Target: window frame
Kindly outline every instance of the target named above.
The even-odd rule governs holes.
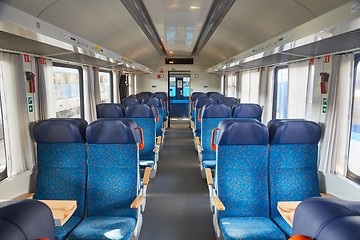
[[[65,63],[53,62],[53,67],[58,67],[69,68],[78,70],[79,74],[79,78],[80,102],[80,116],[83,120],[85,115],[84,110],[84,92],[83,75],[83,69],[81,66],[68,64]]]
[[[357,70],[360,63],[360,54],[356,54],[354,57],[354,72],[352,82],[353,80],[352,90],[351,95],[352,93],[351,108],[349,130],[350,131],[348,135],[349,136],[348,141],[348,145],[346,155],[347,156],[346,159],[347,163],[346,164],[346,178],[359,184],[360,184],[360,175],[358,175],[350,170],[349,167],[350,154],[351,134],[351,129],[353,120],[354,110],[355,93]]]
[[[272,119],[277,119],[276,115],[277,111],[277,107],[278,89],[278,74],[279,70],[286,69],[288,69],[288,65],[283,65],[281,66],[276,66],[274,69],[274,80],[273,97],[272,115]]]
[[[98,73],[99,75],[99,87],[100,85],[100,72],[106,73],[110,74],[110,84],[109,82],[110,86],[110,103],[114,103],[114,95],[113,90],[114,92],[113,83],[114,83],[113,78],[114,80],[113,72],[111,70],[101,69],[100,69]],[[100,94],[101,96],[101,91]]]

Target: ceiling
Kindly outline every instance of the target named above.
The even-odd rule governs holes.
[[[43,20],[142,64],[149,67],[156,65],[159,54],[121,2],[120,0],[108,0],[104,1],[94,0],[0,0]],[[331,10],[350,1],[344,0],[236,0],[234,4],[200,53],[199,58],[204,59],[209,67],[242,52]],[[213,1],[207,0],[143,0],[148,12],[167,51],[173,51],[173,56],[190,57],[193,49]]]

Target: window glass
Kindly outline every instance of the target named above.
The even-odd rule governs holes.
[[[274,86],[275,93],[274,95],[276,99],[276,101],[274,101],[275,105],[274,106],[275,108],[273,112],[273,118],[280,119],[287,118],[288,110],[288,67],[277,67],[275,70],[275,88]]]
[[[359,60],[356,65],[356,71],[354,89],[353,95],[352,118],[351,130],[350,139],[349,152],[348,169],[352,175],[359,177],[360,175],[360,157],[359,159],[360,153],[360,75]]]
[[[236,97],[234,98],[238,97],[236,95],[236,85],[237,87],[236,78],[236,74],[230,74],[228,75],[227,88],[227,97]]]
[[[79,69],[75,68],[63,67],[57,66],[53,66],[54,78],[54,87],[55,101],[56,117],[61,118],[80,118],[81,116],[80,86],[80,73]]]
[[[112,88],[111,90],[112,82],[112,73],[108,71],[100,71],[99,74],[100,93],[100,95],[102,104],[103,103],[111,103],[112,101]]]
[[[7,176],[7,167],[5,151],[4,131],[3,125],[3,121],[2,108],[0,103],[0,180],[5,179]]]

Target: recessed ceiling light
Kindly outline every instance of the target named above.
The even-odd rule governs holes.
[[[196,10],[194,9],[200,9],[200,7],[198,6],[190,6],[190,9]]]

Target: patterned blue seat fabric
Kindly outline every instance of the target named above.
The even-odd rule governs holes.
[[[132,121],[127,119],[99,119],[88,126],[86,134],[89,148],[88,157],[88,163],[87,192],[86,196],[87,202],[86,206],[87,216],[70,234],[69,239],[130,239],[136,226],[136,222],[138,218],[139,210],[129,208],[131,204],[138,194],[139,188],[139,172],[138,151],[136,133],[133,127],[137,125]]]
[[[152,168],[156,163],[156,153],[153,151],[156,145],[156,134],[155,119],[153,107],[145,104],[135,104],[137,105],[132,105],[126,108],[125,113],[125,117],[136,122],[137,125],[143,129],[144,137],[144,148],[140,152],[140,165],[142,169],[148,166]]]
[[[277,209],[277,203],[280,201],[301,201],[308,198],[320,196],[317,168],[318,144],[321,134],[321,129],[319,125],[310,121],[298,119],[290,120],[273,120],[268,123],[270,148],[269,169],[269,178],[271,217],[289,237],[293,233],[291,228],[280,215]]]
[[[233,107],[232,117],[235,118],[245,118],[256,119],[261,122],[262,114],[262,110],[261,105],[248,103],[249,104],[235,104]]]
[[[224,98],[220,98],[218,101],[219,104],[223,104],[230,107],[231,109],[234,105],[238,104],[238,100],[236,98],[232,97],[222,97]]]
[[[266,127],[256,120],[249,119],[249,120],[222,120],[219,125],[220,129],[218,134],[217,159],[215,175],[215,188],[219,197],[225,206],[225,211],[214,211],[218,216],[219,226],[224,239],[286,239],[283,233],[271,220],[269,214],[268,179],[268,131]]]
[[[164,107],[162,104],[161,100],[155,97],[150,97],[142,100],[142,103],[147,105],[152,106],[158,110],[159,116],[159,120],[160,121],[156,122],[156,135],[157,137],[160,136],[163,138],[163,132],[162,130],[165,113]]]
[[[96,106],[97,118],[123,118],[124,116],[124,112],[125,108],[124,106],[120,104],[108,103],[103,103]]]
[[[131,105],[140,103],[138,99],[134,96],[131,96],[121,99],[121,103],[125,108]]]
[[[211,98],[203,97],[205,98],[200,98],[196,99],[194,105],[195,109],[194,118],[195,122],[194,120],[195,127],[196,129],[194,133],[194,137],[200,137],[201,135],[201,122],[198,121],[198,117],[199,111],[201,111],[204,105],[208,104],[212,104],[216,102]]]
[[[0,239],[9,240],[22,240],[35,239],[46,238],[50,240],[56,239],[54,237],[55,232],[54,227],[54,222],[52,214],[49,208],[42,202],[30,199],[19,201],[12,201],[4,202],[0,203]]]
[[[215,169],[216,161],[216,153],[211,147],[211,140],[212,130],[217,127],[220,121],[231,117],[231,110],[228,106],[221,104],[210,104],[204,106],[202,110],[201,135],[201,146],[203,150],[201,154],[201,158],[202,164],[204,169],[207,168]]]
[[[360,239],[360,201],[350,201],[332,198],[323,198],[319,197],[303,200],[296,209],[293,224],[293,234],[299,234],[311,237],[318,240],[339,240],[337,239],[347,240]]]
[[[33,133],[37,146],[37,154],[38,168],[36,185],[36,189],[34,199],[77,200],[77,208],[75,212],[65,225],[55,228],[56,233],[55,235],[56,239],[65,239],[71,230],[81,221],[84,216],[85,195],[86,183],[86,160],[87,156],[85,143],[86,139],[85,134],[86,133],[87,121],[80,119],[48,119],[37,123],[33,129]]]

